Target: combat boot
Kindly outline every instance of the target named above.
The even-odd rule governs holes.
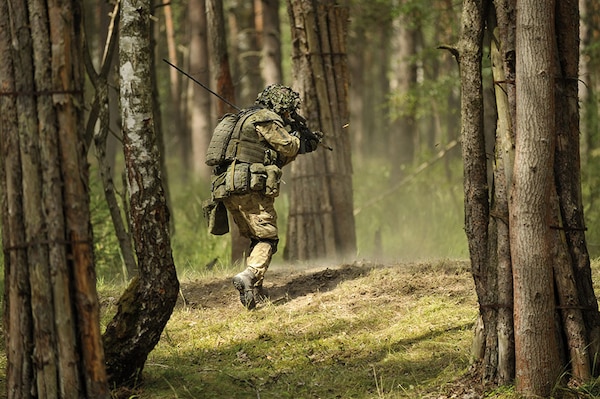
[[[240,302],[249,310],[255,309],[256,304],[256,300],[254,294],[254,285],[257,280],[255,275],[251,271],[247,269],[237,274],[233,279],[233,284],[240,294]]]

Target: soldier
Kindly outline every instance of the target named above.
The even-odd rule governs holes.
[[[298,93],[283,85],[270,85],[259,94],[253,106],[241,112],[231,135],[226,144],[226,155],[224,161],[214,167],[212,181],[213,200],[222,202],[238,227],[241,235],[250,239],[250,249],[246,261],[246,269],[233,277],[233,284],[239,292],[241,303],[248,309],[253,309],[264,294],[262,287],[265,274],[278,245],[277,215],[274,206],[274,200],[279,194],[281,168],[295,159],[297,155],[314,151],[323,137],[321,132],[303,133],[308,130],[304,124],[300,130],[298,123],[301,118],[297,114],[301,101]]]

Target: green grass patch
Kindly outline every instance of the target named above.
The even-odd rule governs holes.
[[[186,306],[182,300],[173,315],[158,345],[149,357],[139,395],[145,398],[381,398],[415,398],[439,390],[465,372],[469,365],[469,351],[477,309],[471,278],[463,262],[446,262],[431,264],[399,264],[387,267],[362,264],[359,275],[347,274],[342,267],[335,285],[321,292],[316,290],[292,297],[281,295],[251,313],[242,308],[227,275],[184,282],[186,297],[195,294],[206,301]],[[287,282],[289,270],[274,271],[272,290]]]

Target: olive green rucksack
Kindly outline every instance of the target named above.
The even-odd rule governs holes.
[[[226,159],[226,153],[228,145],[237,124],[241,117],[243,111],[236,114],[227,113],[222,117],[215,128],[207,150],[205,163],[210,166],[215,166],[223,164]]]

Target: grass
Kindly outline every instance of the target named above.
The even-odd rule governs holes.
[[[251,313],[241,308],[227,275],[216,275],[211,278],[182,283],[184,295],[197,301],[186,305],[182,299],[164,332],[163,337],[148,359],[141,388],[133,393],[142,398],[414,398],[444,391],[444,387],[465,372],[469,366],[469,350],[477,308],[471,279],[464,262],[438,262],[384,266],[368,264],[341,268],[335,284],[320,291],[313,291],[306,285],[306,295],[276,298]],[[285,284],[290,271],[275,269],[273,289]],[[208,286],[221,288],[207,293]]]
[[[140,387],[136,390],[117,393],[119,398],[299,398],[320,398],[391,399],[400,398],[447,399],[456,397],[518,399],[513,386],[503,386],[487,392],[480,387],[478,382],[469,378],[470,351],[478,308],[468,261],[443,259],[405,263],[382,264],[359,262],[349,265],[315,267],[275,265],[269,273],[267,287],[271,293],[271,301],[261,305],[253,312],[242,308],[230,280],[234,271],[220,270],[194,278],[191,274],[182,283],[180,299],[159,343],[148,359]],[[600,393],[599,379],[581,387],[556,387],[554,398],[596,398]],[[111,284],[100,287],[104,319],[108,320],[115,305],[116,287]],[[600,281],[598,262],[593,263],[594,281]]]

